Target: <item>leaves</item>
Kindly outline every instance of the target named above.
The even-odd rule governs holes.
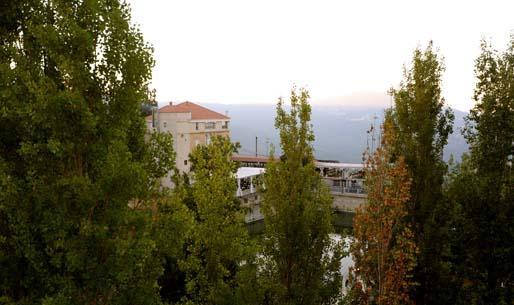
[[[145,43],[139,31],[131,26],[128,6],[115,1],[31,1],[7,1],[8,25],[0,31],[0,157],[2,165],[2,197],[0,201],[1,236],[0,265],[0,294],[13,303],[74,303],[146,304],[159,302],[157,281],[162,269],[150,228],[152,217],[150,198],[158,193],[149,177],[156,179],[170,165],[158,164],[149,169],[146,160],[154,158],[159,149],[144,146],[145,125],[140,113],[140,105],[146,97],[153,63],[151,48]]]
[[[418,251],[410,225],[406,217],[408,213],[407,205],[410,199],[411,180],[403,156],[391,164],[392,150],[391,144],[394,139],[391,119],[384,123],[382,139],[382,145],[371,155],[367,154],[366,165],[366,187],[368,196],[366,205],[358,210],[354,218],[354,233],[350,251],[355,262],[352,293],[347,297],[364,299],[362,304],[409,304],[414,303],[409,294],[414,284],[412,278],[413,272],[416,265],[416,256]]]
[[[315,170],[312,143],[314,137],[310,123],[310,107],[308,103],[309,93],[301,88],[298,93],[294,88],[291,93],[290,110],[286,112],[282,99],[278,101],[275,126],[279,130],[283,154],[280,158],[268,164],[264,180],[265,188],[262,209],[265,219],[265,234],[263,238],[264,247],[262,260],[263,266],[262,276],[267,288],[267,302],[271,304],[331,304],[339,299],[342,280],[339,268],[343,254],[341,246],[331,240],[329,235],[332,231],[331,220],[331,197],[319,174]]]
[[[445,108],[445,101],[441,94],[442,75],[444,71],[442,59],[430,42],[425,50],[416,49],[410,67],[405,69],[404,78],[397,89],[391,90],[394,101],[394,107],[386,112],[392,123],[393,133],[391,144],[391,161],[396,161],[403,155],[410,177],[412,178],[407,218],[412,228],[419,251],[414,279],[419,285],[415,290],[415,302],[422,304],[434,303],[441,304],[453,304],[453,293],[449,288],[452,284],[449,274],[450,262],[447,254],[450,250],[449,235],[453,215],[451,204],[444,199],[442,190],[443,178],[447,169],[443,159],[443,150],[451,133],[454,116],[450,109]]]
[[[514,216],[514,177],[512,173],[512,157],[514,153],[514,80],[514,36],[507,50],[501,53],[495,50],[487,42],[482,42],[482,52],[476,61],[475,72],[477,79],[474,97],[476,104],[467,118],[465,135],[471,148],[470,155],[464,158],[461,164],[457,165],[449,178],[447,193],[450,200],[456,204],[459,213],[456,221],[455,248],[455,267],[462,290],[460,297],[461,303],[494,304],[501,304],[513,299],[514,293],[513,283],[514,267],[513,261],[514,249],[512,242],[514,235],[512,228]]]
[[[195,206],[191,208],[195,213],[196,222],[193,226],[187,251],[188,255],[183,261],[179,262],[180,268],[186,272],[186,281],[187,299],[193,303],[202,304],[234,304],[239,302],[246,304],[246,300],[241,298],[241,292],[255,294],[259,298],[258,287],[253,286],[256,279],[255,248],[249,238],[239,200],[235,196],[237,186],[235,176],[237,169],[237,164],[231,160],[231,156],[237,149],[237,145],[231,143],[229,139],[224,137],[213,137],[210,144],[205,146],[197,146],[190,156],[192,164],[192,179],[195,183],[190,186],[191,201]]]

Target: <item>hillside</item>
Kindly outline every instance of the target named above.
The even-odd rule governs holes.
[[[362,153],[366,147],[368,139],[366,131],[370,128],[375,116],[377,125],[381,122],[383,115],[383,108],[378,106],[339,106],[333,105],[327,106],[313,105],[312,122],[315,134],[314,148],[316,157],[322,159],[338,160],[342,162],[362,162]],[[275,105],[205,104],[205,106],[221,113],[227,112],[231,119],[230,131],[232,139],[241,143],[242,147],[240,151],[241,154],[255,154],[255,137],[258,136],[258,155],[267,155],[271,144],[275,146],[276,151],[280,154],[278,136],[274,127]],[[462,154],[467,151],[468,147],[460,132],[464,124],[465,113],[454,109],[455,117],[454,132],[450,137],[443,157],[447,160],[452,153],[458,160]]]

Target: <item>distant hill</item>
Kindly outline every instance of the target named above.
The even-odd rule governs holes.
[[[362,161],[362,153],[366,147],[368,138],[366,133],[375,119],[377,127],[383,119],[383,107],[361,104],[363,106],[313,105],[312,116],[312,123],[315,135],[314,147],[316,158],[356,163]],[[205,106],[221,113],[227,112],[231,119],[230,128],[232,140],[240,142],[242,146],[240,154],[255,155],[255,137],[258,136],[258,155],[267,155],[271,144],[275,146],[276,152],[280,154],[279,137],[274,127],[275,111],[275,105],[210,104],[202,104]],[[454,109],[455,117],[454,132],[450,137],[443,156],[447,160],[452,153],[456,159],[460,159],[461,155],[469,149],[460,131],[464,124],[465,113]]]

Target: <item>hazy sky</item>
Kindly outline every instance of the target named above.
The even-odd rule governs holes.
[[[443,87],[445,98],[451,106],[461,110],[469,110],[473,104],[471,100],[474,83],[474,61],[479,53],[480,39],[484,37],[492,41],[497,48],[504,49],[514,28],[514,1],[361,1],[342,1],[222,0],[212,1],[180,0],[128,0],[132,7],[133,21],[140,25],[146,40],[154,46],[156,63],[153,76],[153,85],[157,90],[158,101],[191,101],[203,103],[275,103],[278,96],[287,96],[292,84],[308,87],[315,102],[335,102],[337,98],[358,95],[386,93],[389,88],[398,84],[402,75],[402,65],[409,63],[414,49],[418,46],[424,47],[431,38],[445,58],[446,69]]]

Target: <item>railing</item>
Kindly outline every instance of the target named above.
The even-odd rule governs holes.
[[[238,197],[243,196],[257,192],[256,191],[256,189],[252,187],[253,188],[247,188],[245,189],[241,188],[236,191],[236,196]]]
[[[365,189],[360,186],[343,187],[341,186],[331,186],[331,190],[332,192],[341,193],[360,194],[366,194]]]

